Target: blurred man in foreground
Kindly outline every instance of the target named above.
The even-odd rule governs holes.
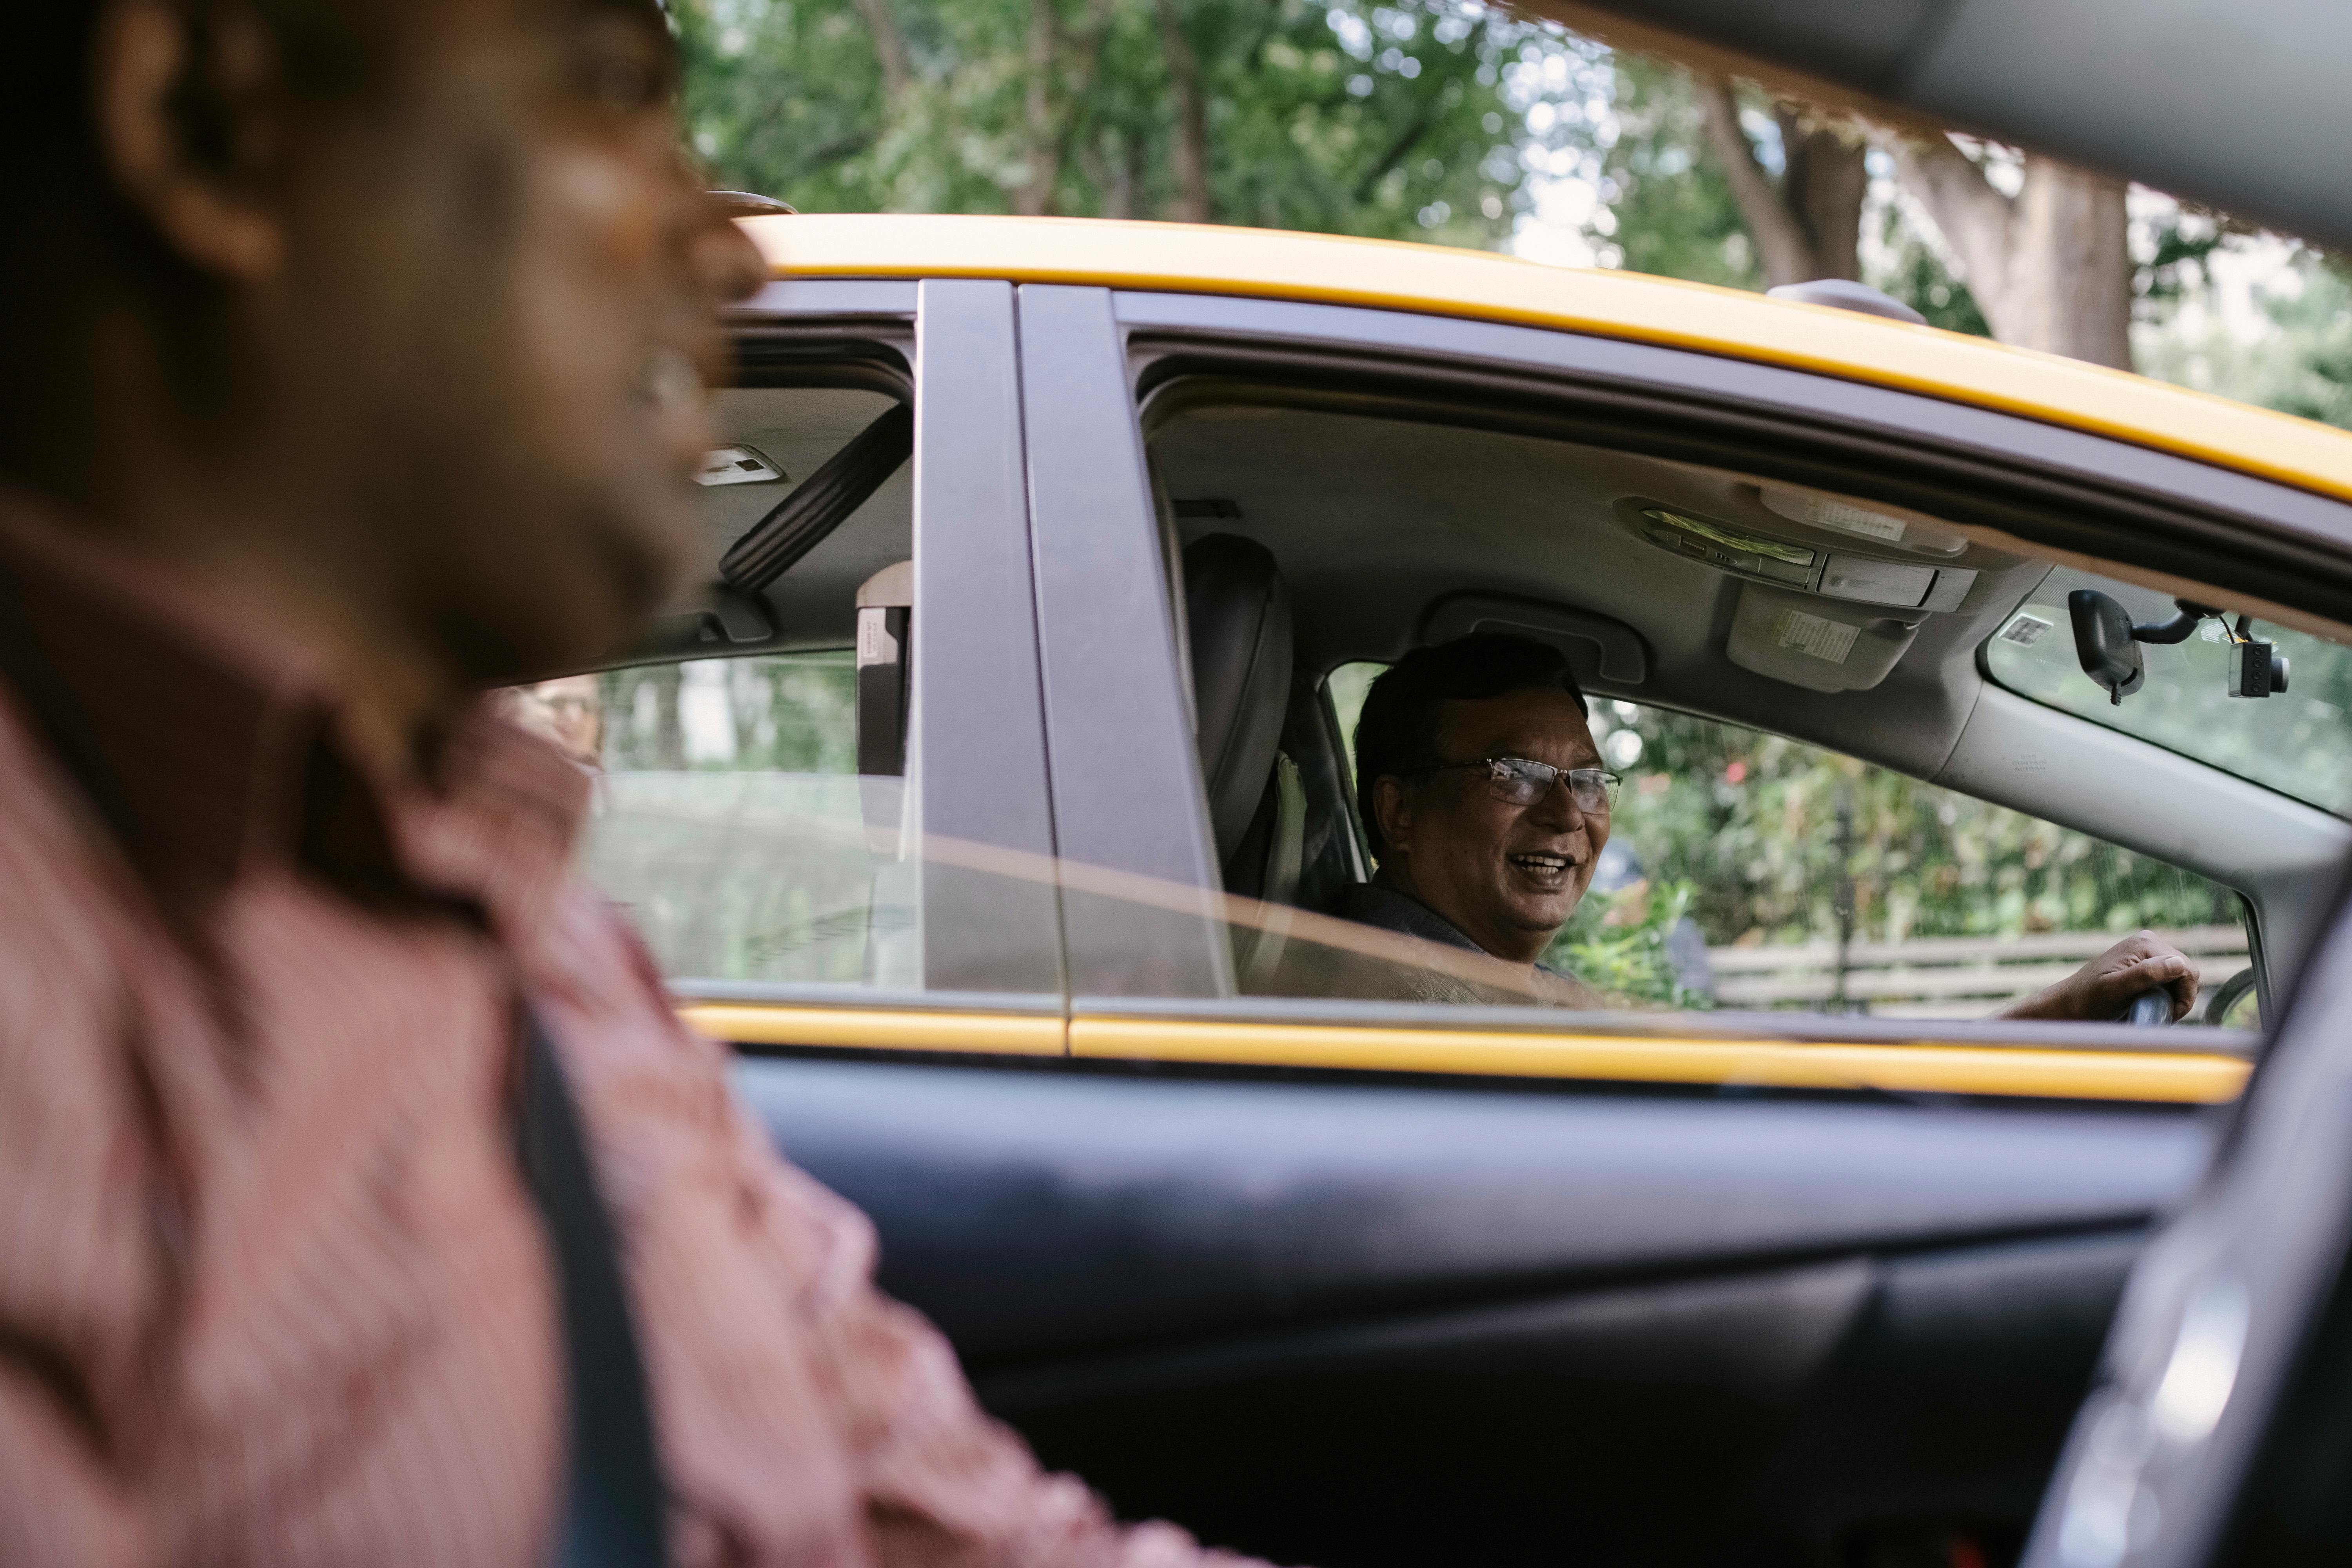
[[[678,1028],[643,950],[565,868],[588,778],[469,695],[488,680],[583,662],[617,642],[671,584],[688,552],[688,483],[709,441],[700,383],[719,358],[712,309],[758,284],[759,259],[678,165],[667,37],[651,0],[19,0],[0,61],[0,1563],[526,1563],[601,1544],[609,1561],[711,1563],[1143,1564],[1205,1560],[1173,1529],[1118,1530],[1077,1482],[1048,1477],[974,1405],[943,1340],[871,1288],[873,1241],[862,1217],[779,1162],[726,1094],[723,1053]],[[578,1158],[583,1123],[618,1246]]]

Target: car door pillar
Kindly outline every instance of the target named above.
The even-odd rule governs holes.
[[[1084,995],[1176,997],[1230,994],[1234,987],[1231,952],[1221,920],[1221,882],[1197,764],[1190,690],[1125,360],[1122,333],[1104,289],[1026,285],[1019,292],[1022,384],[1045,683],[1072,990]]]
[[[912,815],[921,855],[922,977],[927,990],[1058,994],[1062,991],[1044,721],[1021,436],[1013,286],[990,280],[924,280],[919,292],[914,514],[916,605],[911,657],[914,669],[908,767],[920,792]]]

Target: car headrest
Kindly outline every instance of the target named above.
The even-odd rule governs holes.
[[[1185,549],[1182,560],[1197,719],[1197,742],[1221,865],[1245,835],[1271,777],[1290,689],[1294,657],[1292,616],[1287,590],[1270,551],[1236,534],[1202,537]]]

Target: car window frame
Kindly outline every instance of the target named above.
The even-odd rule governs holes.
[[[1096,463],[1095,520],[1108,507],[1136,561],[1157,560],[1159,536],[1142,452],[1145,405],[1158,386],[1213,363],[1247,363],[1254,373],[1359,376],[1381,373],[1492,395],[1528,392],[1576,402],[1633,449],[1721,463],[1727,432],[1757,455],[1756,472],[1854,494],[1856,471],[1895,472],[1893,501],[1923,500],[1955,470],[2017,502],[2002,519],[2015,536],[2047,551],[2113,547],[2118,525],[2165,564],[2209,567],[2226,542],[2241,593],[2289,588],[2318,616],[2352,609],[2352,508],[2284,485],[2005,414],[1716,355],[1633,343],[1578,332],[1315,303],[1061,285],[1023,285],[1023,301],[1050,294],[1066,321],[1050,355],[1024,331],[1024,388],[1033,468]],[[1085,963],[1073,954],[1072,1053],[1166,1055],[1175,1037],[1144,1029],[1090,1051],[1087,1038],[1099,1022],[1251,1021],[1279,1031],[1316,1023],[1360,1028],[1377,1023],[1487,1034],[1793,1041],[1855,1047],[1919,1041],[1917,1024],[1796,1015],[1633,1017],[1502,1008],[1406,1018],[1396,1006],[1237,996],[1222,985],[1177,990],[1118,984],[1119,963]],[[1067,758],[1107,716],[1101,704],[1048,682],[1048,730],[1056,736],[1056,819],[1113,818],[1118,808]],[[2178,1044],[2141,1030],[2069,1025],[2063,1045],[2157,1055],[2199,1049],[2250,1053],[2254,1042],[2201,1029]],[[1129,778],[1183,779],[1185,799],[1165,798],[1169,809],[1202,809],[1193,747],[1163,724]],[[1150,649],[1163,664],[1139,676],[1165,713],[1181,711],[1174,638],[1131,637],[1129,668]],[[1936,1027],[1939,1038],[1990,1046],[2053,1043],[2046,1026],[1985,1023]],[[2258,965],[2301,943],[2270,941],[2261,889],[2246,889]],[[1116,833],[1100,835],[1111,870],[1154,876],[1154,868],[1120,856]],[[1104,363],[1116,352],[1126,370],[1118,401],[1108,398]],[[1073,611],[1058,603],[1042,628],[1050,644]],[[1398,1070],[1431,1070],[1428,1052],[1406,1051]],[[1036,502],[1040,542],[1056,527],[1051,508]],[[1196,874],[1192,891],[1215,891],[1215,871]],[[1171,615],[1177,584],[1163,583],[1160,602]],[[1083,383],[1049,386],[1084,363]],[[1215,935],[1214,919],[1201,919],[1194,939]],[[2247,530],[2261,533],[2266,548],[2247,550]],[[1108,408],[1126,416],[1116,430],[1102,416]]]
[[[773,281],[726,318],[739,365],[753,377],[764,373],[894,384],[915,404],[913,536],[917,611],[908,769],[916,781],[919,843],[937,838],[956,847],[923,857],[924,989],[866,989],[677,977],[671,986],[688,1022],[740,1047],[1060,1054],[1064,1002],[1060,901],[1050,871],[1055,847],[1046,770],[1011,285],[977,279],[911,282],[796,279]],[[757,656],[760,646],[738,646],[725,656]]]

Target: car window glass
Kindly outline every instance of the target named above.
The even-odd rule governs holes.
[[[921,766],[907,751],[913,637],[911,467],[902,460],[845,517],[757,592],[695,597],[656,626],[657,653],[617,668],[516,689],[506,698],[513,716],[546,733],[597,778],[579,858],[583,874],[631,913],[665,975],[688,995],[816,999],[923,987],[923,869],[916,843],[911,781]],[[723,436],[698,491],[706,580],[800,489],[901,406],[880,390],[757,386],[719,395]]]
[[[2150,928],[2192,958],[2203,982],[2196,1020],[2224,1023],[2207,1010],[2250,962],[2241,899],[2220,884],[2084,835],[1786,738],[1654,707],[1606,700],[1593,703],[1592,728],[1605,759],[1624,779],[1591,888],[1545,961],[1630,1004],[1695,1008],[1789,1009],[1912,1018],[1976,1019],[2042,989],[2126,934]],[[1333,671],[1327,684],[1340,732],[1352,741],[1364,694],[1383,665],[1358,663]],[[2255,994],[2242,987],[2228,997],[2232,1027],[2257,1022]]]
[[[605,672],[599,683],[605,718],[604,775],[583,856],[587,875],[631,912],[667,974],[694,980],[919,984],[903,959],[894,964],[890,934],[911,927],[910,910],[893,906],[894,837],[903,811],[904,780],[860,777],[856,772],[856,667],[849,650],[824,650],[761,657],[688,661]]]
[[[2072,629],[2069,597],[2080,590],[2105,594],[2137,625],[2159,624],[2177,616],[2176,602],[2168,595],[2060,566],[1983,647],[1990,677],[2014,690],[2096,723],[2120,730],[2339,815],[2352,815],[2352,648],[2304,632],[2252,620],[2245,640],[2269,644],[2287,663],[2286,689],[2260,699],[2231,694],[2232,679],[2244,657],[2234,619],[2208,618],[2182,643],[2139,645],[2145,683],[2116,701],[2083,671]]]
[[[1491,1007],[1496,1029],[1595,1028],[1501,1014],[1715,1014],[1714,1030],[1789,1029],[1728,1014],[1976,1023],[2024,1012],[2036,1030],[2109,1027],[2139,993],[2082,980],[2142,931],[2180,951],[2201,983],[2190,1024],[2252,1025],[2261,1008],[2248,890],[2277,889],[2280,860],[2330,865],[2341,843],[2301,808],[2221,773],[2117,794],[2105,781],[2135,760],[2094,726],[1980,701],[1976,651],[2053,573],[2016,541],[1904,506],[1595,443],[1588,428],[1518,405],[1488,414],[1394,388],[1349,394],[1202,375],[1160,383],[1143,405],[1146,447],[1182,541],[1171,595],[1191,626],[1192,680],[1218,682],[1199,740],[1234,962],[1230,995],[1330,1005],[1268,1016],[1367,1019],[1362,1005],[1406,1004],[1397,1026],[1433,1027],[1426,1004]],[[1450,890],[1380,863],[1374,792],[1356,789],[1354,722],[1372,679],[1400,655],[1500,637],[1566,670],[1591,700],[1590,719],[1539,722],[1541,755],[1501,760],[1400,717],[1382,773],[1451,839],[1421,861],[1456,878]],[[1566,758],[1618,776],[1599,831],[1573,827],[1562,800],[1608,784],[1559,777]],[[1293,655],[1286,693],[1257,691],[1236,672],[1264,669],[1267,627]],[[1981,786],[1982,796],[1919,782],[1938,773]],[[1562,823],[1522,832],[1540,804]],[[2153,851],[2177,843],[2194,868]]]

